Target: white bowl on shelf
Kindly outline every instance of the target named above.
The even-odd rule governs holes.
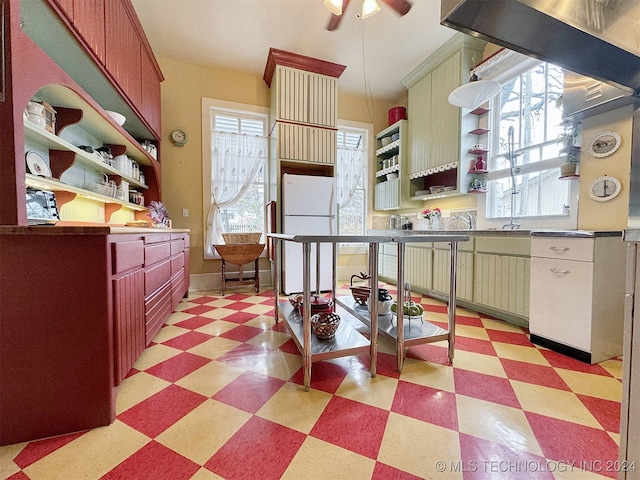
[[[106,111],[119,126],[123,126],[126,120],[126,117],[118,112],[106,110],[108,111]]]
[[[384,137],[381,139],[381,143],[383,147],[387,146],[388,145],[392,142],[392,138],[390,137]]]
[[[396,172],[392,172],[394,173],[388,173],[387,175],[387,180],[394,179],[398,178],[399,174]]]

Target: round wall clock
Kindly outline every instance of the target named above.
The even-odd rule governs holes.
[[[601,158],[606,157],[614,153],[620,146],[621,142],[621,138],[618,133],[610,131],[606,131],[598,134],[592,139],[587,148],[590,155],[597,158]]]
[[[616,197],[620,193],[621,187],[621,183],[617,178],[609,176],[602,176],[595,179],[588,187],[587,192],[589,197],[593,200],[601,202],[608,201]]]
[[[177,129],[171,133],[171,140],[174,144],[178,146],[182,146],[186,144],[188,139],[186,134],[183,130]]]

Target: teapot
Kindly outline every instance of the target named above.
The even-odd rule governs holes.
[[[45,128],[46,124],[46,120],[44,114],[44,106],[38,102],[29,101],[27,105],[27,117],[30,122],[37,126],[41,128]]]
[[[388,290],[383,288],[378,288],[378,315],[385,315],[391,313],[391,306],[393,303],[393,297],[389,294]]]

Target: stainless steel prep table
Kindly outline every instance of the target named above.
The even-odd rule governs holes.
[[[310,308],[303,308],[302,315],[296,311],[288,300],[280,301],[280,273],[278,257],[278,242],[285,241],[300,243],[303,249],[303,305],[311,305],[311,245],[316,243],[316,281],[315,292],[320,294],[319,287],[320,243],[331,243],[333,256],[332,285],[331,295],[337,305],[341,305],[336,298],[337,244],[342,243],[369,243],[369,270],[371,285],[378,285],[378,268],[377,264],[379,244],[393,241],[391,237],[382,235],[353,236],[349,235],[304,235],[266,234],[276,242],[271,259],[275,266],[274,285],[274,316],[277,323],[281,314],[292,337],[303,357],[304,379],[304,388],[308,391],[310,387],[311,369],[312,362],[321,360],[370,352],[370,371],[372,376],[376,376],[377,352],[377,302],[370,302],[372,322],[365,321],[361,312],[349,311],[342,309],[336,309],[341,318],[335,337],[327,340],[321,340],[311,335]],[[370,326],[370,334],[368,338],[357,330],[353,325],[352,317]],[[375,293],[377,299],[377,290],[372,289]]]

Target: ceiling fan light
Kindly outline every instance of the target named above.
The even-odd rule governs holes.
[[[466,108],[472,110],[483,104],[498,94],[500,90],[500,83],[490,80],[478,80],[470,82],[459,87],[452,91],[448,98],[449,103],[455,106]]]
[[[342,15],[343,4],[343,0],[324,0],[324,4],[327,9],[332,13],[335,15]]]
[[[363,0],[362,5],[361,18],[364,19],[369,17],[375,14],[381,10],[380,6],[377,4],[376,0]]]

